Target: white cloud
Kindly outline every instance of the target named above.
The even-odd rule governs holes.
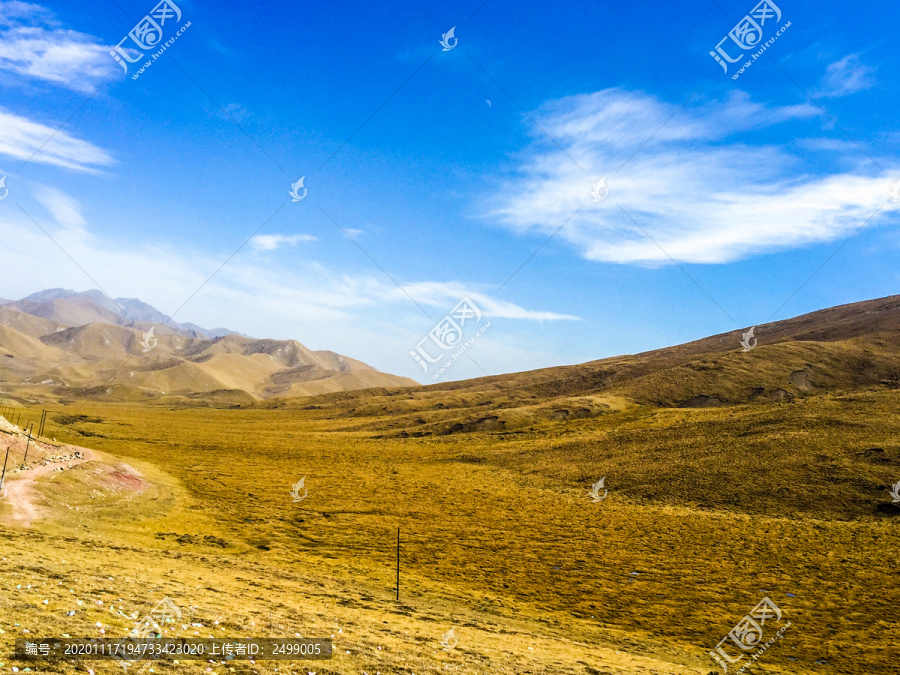
[[[251,239],[250,244],[253,248],[263,251],[271,251],[276,250],[284,245],[292,246],[302,241],[307,242],[319,240],[315,236],[306,234],[294,235],[267,234],[265,235],[256,235]]]
[[[45,125],[11,113],[0,108],[0,152],[18,159],[64,167],[80,171],[95,171],[91,166],[110,165],[115,162],[106,151],[86,141],[77,138],[60,129]]]
[[[86,223],[81,210],[81,205],[74,199],[60,190],[46,186],[38,186],[35,192],[37,199],[48,211],[53,219],[66,230],[83,234]]]
[[[221,107],[212,104],[206,105],[207,111],[216,116],[223,119],[227,119],[240,124],[246,120],[250,115],[250,111],[245,108],[241,103],[229,103]]]
[[[574,150],[588,161],[601,149],[634,150],[652,136],[652,142],[707,140],[711,136],[723,137],[736,133],[760,128],[791,119],[809,119],[821,113],[811,104],[770,107],[752,101],[746,92],[734,91],[726,101],[709,101],[680,111],[678,106],[664,102],[645,93],[612,88],[589,94],[579,95],[548,102],[539,108],[536,116],[541,126],[568,151]],[[535,137],[543,138],[543,132],[534,129]]]
[[[54,13],[50,10],[39,5],[15,0],[0,2],[0,27],[14,26],[26,21],[39,21],[50,24],[55,23]]]
[[[24,76],[48,81],[67,88],[82,92],[92,92],[99,82],[110,79],[114,73],[117,66],[108,53],[110,47],[105,46],[95,37],[61,27],[51,11],[39,5],[20,2],[7,2],[0,5],[0,68]]]
[[[493,198],[488,213],[514,231],[549,236],[571,218],[555,237],[576,246],[586,259],[618,263],[661,264],[673,260],[696,263],[726,263],[758,253],[832,240],[856,229],[885,202],[884,179],[853,170],[821,176],[803,169],[799,158],[790,154],[783,145],[747,143],[750,133],[787,121],[809,119],[818,113],[813,106],[763,107],[739,91],[723,102],[711,101],[682,111],[647,94],[615,89],[554,101],[538,110],[538,121],[566,152],[539,138],[520,155],[517,175],[507,179]],[[608,197],[596,204],[589,194],[591,183],[607,175]],[[648,146],[626,160],[646,141]]]
[[[469,297],[487,317],[543,321],[566,320],[579,320],[579,317],[551,312],[528,310],[509,302],[498,299],[488,292],[460,282],[443,282],[428,281],[405,284],[401,288],[390,289],[390,295],[396,298],[409,297],[420,304],[440,309],[439,316],[443,316],[465,297]]]
[[[821,96],[836,97],[854,93],[871,87],[874,83],[873,70],[861,62],[858,54],[850,54],[830,64],[827,68],[820,93]]]

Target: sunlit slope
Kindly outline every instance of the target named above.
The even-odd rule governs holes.
[[[865,388],[892,388],[900,386],[900,295],[882,299],[856,303],[756,327],[754,348],[746,352],[741,345],[742,331],[714,336],[686,344],[633,355],[618,356],[580,364],[440,384],[412,389],[341,393],[324,399],[319,405],[332,406],[339,415],[352,411],[354,416],[414,414],[429,423],[470,416],[469,422],[505,410],[507,427],[528,424],[537,419],[592,415],[629,404],[664,406],[704,407],[754,402],[789,400],[818,393],[849,391]],[[436,431],[427,426],[417,431]]]
[[[38,339],[5,325],[0,325],[0,343],[2,351],[9,355],[6,359],[19,359],[34,362],[51,362],[58,361],[66,356],[61,350],[45,344]],[[0,362],[4,366],[12,365],[11,361]]]
[[[61,330],[67,327],[56,322],[28,314],[12,310],[7,306],[0,306],[0,324],[8,326],[28,335],[35,338],[39,338],[56,330]]]

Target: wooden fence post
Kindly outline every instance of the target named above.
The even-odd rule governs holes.
[[[6,455],[3,469],[2,476],[0,476],[0,489],[2,489],[3,484],[5,477],[6,468],[9,452],[9,446],[8,446],[6,451]]]

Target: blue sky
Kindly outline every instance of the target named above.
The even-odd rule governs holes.
[[[0,3],[0,170],[10,194],[0,202],[0,231],[6,250],[0,297],[14,298],[48,287],[101,288],[112,296],[139,297],[179,320],[232,328],[254,336],[296,339],[313,349],[332,349],[388,371],[432,382],[408,353],[463,297],[471,298],[491,325],[440,380],[531,369],[653,349],[817,309],[897,293],[898,208],[889,191],[900,176],[895,4],[878,1],[852,6],[781,0],[760,27],[766,52],[732,80],[757,45],[724,71],[709,54],[721,41],[731,57],[743,53],[727,35],[756,3],[728,0],[664,3],[517,3],[495,0],[443,4],[421,0],[377,4],[176,2],[182,16],[162,26],[164,43],[184,28],[159,59],[133,80],[146,55],[125,72],[108,54],[155,5],[154,1]],[[307,195],[293,203],[288,190],[303,175]],[[605,175],[608,194],[594,202],[590,188]],[[444,52],[440,40],[452,26],[458,43]]]

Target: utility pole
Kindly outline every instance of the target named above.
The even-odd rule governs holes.
[[[396,570],[396,600],[399,601],[400,572],[400,528],[398,525],[397,532],[397,547]]]

